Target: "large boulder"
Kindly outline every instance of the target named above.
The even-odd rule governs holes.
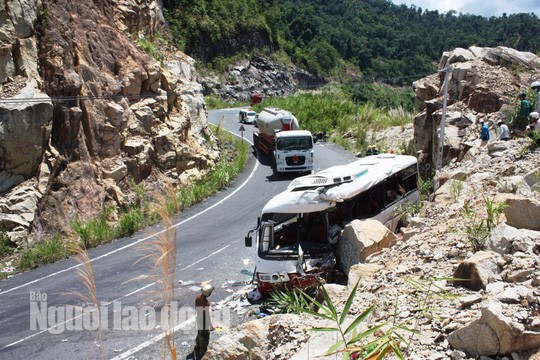
[[[501,255],[510,254],[520,251],[526,253],[533,254],[533,249],[535,244],[540,244],[540,232],[526,229],[518,229],[509,225],[505,222],[501,222],[492,230],[485,244],[486,249],[493,251]]]
[[[30,80],[20,92],[12,97],[12,102],[3,102],[0,106],[0,173],[4,173],[4,181],[0,180],[0,193],[7,191],[19,181],[23,179],[27,179],[36,175],[42,157],[48,144],[52,126],[53,107],[51,99],[37,88],[37,81]],[[18,179],[14,181],[14,177]]]
[[[527,331],[521,324],[517,323],[505,315],[503,309],[503,305],[498,302],[491,302],[486,307],[482,308],[481,317],[465,327],[452,332],[448,337],[448,341],[453,348],[462,350],[470,354],[482,356],[507,355],[516,352],[533,349],[540,347],[540,332],[536,331]]]
[[[478,290],[485,289],[487,285],[494,280],[500,272],[496,254],[492,252],[487,252],[481,251],[476,253],[471,257],[465,260],[459,264],[453,276],[456,280],[455,285],[465,286],[473,290]]]
[[[391,246],[395,243],[397,236],[380,222],[376,220],[367,219],[365,220],[353,220],[351,223],[347,224],[342,232],[340,241],[338,243],[338,249],[337,253],[338,263],[342,270],[348,274],[351,267],[356,264],[364,262],[368,256]]]
[[[495,202],[504,204],[504,216],[505,214],[507,224],[511,226],[519,229],[521,228],[540,231],[540,201],[532,197],[528,197],[512,194],[498,194],[495,198]]]

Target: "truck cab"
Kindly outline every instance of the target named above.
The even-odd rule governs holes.
[[[291,172],[311,172],[314,167],[314,155],[313,138],[310,131],[305,130],[291,130],[289,131],[276,132],[274,155],[274,164],[276,173]]]

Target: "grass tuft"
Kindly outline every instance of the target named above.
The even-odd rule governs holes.
[[[76,267],[76,272],[86,290],[86,293],[80,292],[71,292],[86,303],[92,304],[96,311],[91,314],[97,321],[97,332],[101,359],[104,359],[103,340],[100,307],[96,284],[91,261],[83,241],[80,239],[79,241],[70,244],[69,251],[73,254],[73,258],[82,266]]]
[[[59,235],[41,242],[34,246],[23,251],[22,253],[17,267],[19,271],[23,271],[34,268],[44,264],[54,262],[67,257],[69,254],[66,243],[60,240]]]

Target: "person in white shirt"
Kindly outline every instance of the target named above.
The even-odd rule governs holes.
[[[502,119],[497,122],[500,132],[500,140],[507,141],[510,139],[510,132],[508,127],[504,122]]]
[[[536,98],[534,104],[534,111],[540,113],[540,81],[533,81],[531,85],[531,88],[536,96]]]
[[[539,112],[538,112],[534,111],[536,112],[531,112],[529,115],[530,123],[527,127],[526,130],[529,131],[533,131],[540,132],[540,119],[539,121],[540,116]]]

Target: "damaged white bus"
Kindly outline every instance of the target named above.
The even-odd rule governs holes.
[[[419,202],[418,177],[418,163],[416,157],[404,155],[382,154],[365,157],[346,165],[330,167],[317,173],[297,178],[291,182],[285,191],[275,196],[265,205],[254,229],[249,232],[245,238],[246,247],[253,246],[252,233],[256,232],[257,259],[255,272],[259,291],[264,294],[269,293],[275,284],[287,283],[291,286],[304,287],[314,284],[320,276],[335,268],[334,246],[344,225],[355,219],[375,219],[386,225],[390,230],[395,231],[399,220],[396,209],[409,202]]]

